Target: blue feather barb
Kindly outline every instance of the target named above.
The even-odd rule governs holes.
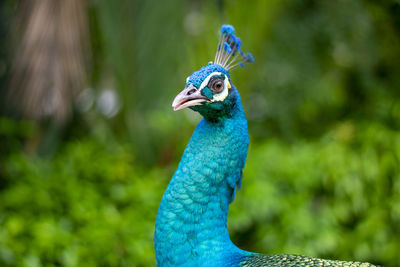
[[[240,66],[244,68],[243,62],[248,62],[250,63],[255,61],[254,56],[249,52],[245,54],[242,50],[242,44],[240,38],[235,35],[235,30],[233,26],[225,24],[227,25],[222,25],[220,33],[221,35],[216,54],[215,58],[214,63],[222,66],[228,71],[237,67]],[[237,58],[241,56],[241,60]]]

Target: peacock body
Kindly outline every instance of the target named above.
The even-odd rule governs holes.
[[[221,30],[221,37],[214,63],[210,63],[192,74],[187,79],[185,89],[177,95],[173,103],[174,111],[187,107],[200,113],[204,118],[197,126],[184,152],[178,167],[167,188],[160,205],[157,217],[154,236],[157,265],[162,266],[373,266],[367,263],[348,262],[325,260],[295,255],[264,255],[245,251],[238,248],[231,242],[227,229],[227,221],[229,205],[234,199],[236,191],[241,185],[242,172],[246,159],[249,141],[247,123],[241,102],[239,93],[230,81],[229,70],[243,64],[237,61],[238,56],[244,61],[250,62],[254,60],[251,54],[242,52],[240,39],[235,36],[233,27],[229,25],[224,25]]]

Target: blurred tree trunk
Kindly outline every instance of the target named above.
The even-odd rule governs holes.
[[[12,64],[11,80],[8,92],[8,102],[16,111],[23,118],[41,122],[46,121],[56,122],[59,126],[65,122],[71,113],[74,99],[85,84],[85,64],[89,48],[85,5],[85,1],[79,0],[21,0],[16,11],[14,36],[15,48],[15,54]]]

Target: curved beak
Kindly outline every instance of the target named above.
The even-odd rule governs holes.
[[[196,87],[191,84],[182,90],[175,98],[172,104],[172,106],[174,110],[175,111],[188,107],[193,106],[200,105],[205,102],[210,102],[210,100],[206,97],[202,95],[200,91]]]

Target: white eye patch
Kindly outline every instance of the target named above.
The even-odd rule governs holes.
[[[222,91],[220,93],[216,94],[213,95],[213,99],[211,99],[211,102],[223,101],[228,95],[229,88],[231,88],[228,77],[223,73],[221,72],[214,72],[210,74],[209,74],[206,79],[202,82],[199,89],[201,90],[202,89],[207,86],[211,78],[215,76],[225,76],[224,83],[224,87]]]

